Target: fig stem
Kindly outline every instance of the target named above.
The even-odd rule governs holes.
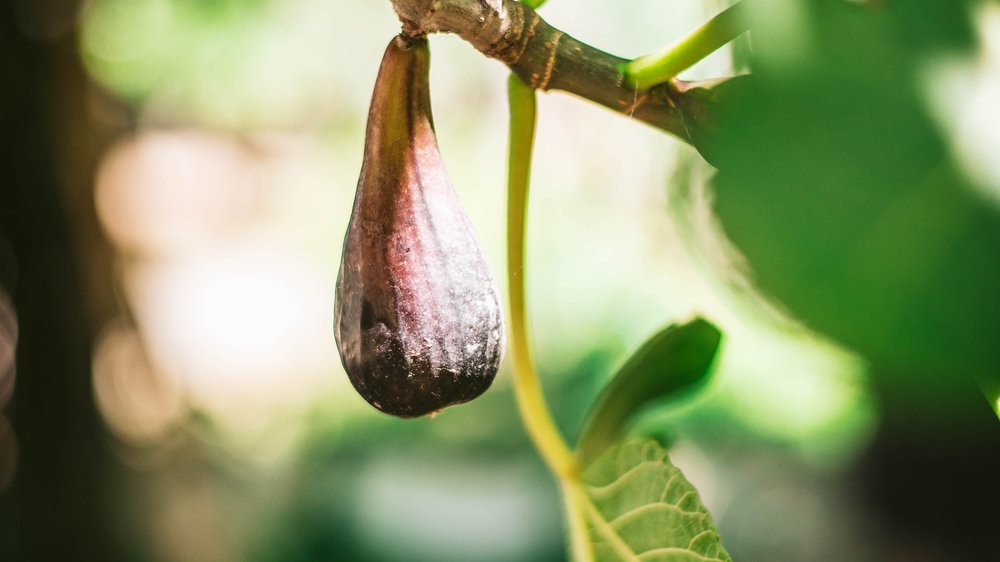
[[[525,273],[524,257],[525,227],[531,158],[536,118],[535,91],[512,74],[508,82],[508,93],[510,105],[510,142],[508,158],[507,257],[510,345],[513,366],[514,388],[518,406],[526,430],[551,470],[560,477],[572,480],[579,479],[575,458],[554,423],[545,402],[529,344],[528,331],[526,324]]]
[[[664,50],[639,57],[624,65],[624,74],[630,84],[640,89],[646,89],[672,80],[681,72],[692,66],[748,30],[748,19],[742,2],[738,2],[721,12],[683,38]]]
[[[624,67],[630,60],[604,52],[548,24],[528,3],[510,0],[390,0],[406,33],[454,33],[485,55],[501,61],[524,82],[541,91],[557,90],[570,93],[667,132],[690,144],[694,142],[686,126],[686,117],[678,106],[678,100],[687,97],[684,92],[703,84],[698,82],[690,84],[675,80],[650,89],[641,95],[624,77]],[[692,99],[689,105],[695,105],[694,110],[704,110],[702,100]]]

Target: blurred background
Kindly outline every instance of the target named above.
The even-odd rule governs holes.
[[[399,420],[376,412],[353,391],[341,367],[332,333],[334,283],[360,165],[367,107],[382,51],[399,26],[388,1],[300,0],[9,0],[0,16],[0,140],[0,560],[563,560],[566,556],[558,492],[519,426],[506,363],[487,395],[431,419]],[[564,94],[541,94],[528,243],[530,309],[540,370],[559,426],[572,438],[592,400],[618,363],[661,326],[702,314],[721,326],[726,336],[713,381],[694,401],[645,414],[639,430],[672,442],[671,456],[701,492],[735,560],[986,560],[988,529],[1000,529],[1000,494],[987,474],[1000,458],[995,417],[981,396],[961,397],[958,417],[941,421],[920,395],[893,405],[870,362],[806,328],[748,287],[744,267],[712,218],[711,169],[691,148],[660,132]],[[440,147],[453,180],[502,284],[506,129],[505,69],[452,36],[432,37],[432,96]],[[936,59],[920,80],[937,130],[990,205],[1000,200],[996,155],[1000,145],[1000,5],[969,2],[969,45]],[[660,48],[729,4],[704,0],[552,1],[542,12],[550,23],[603,50],[629,57]],[[759,0],[785,45],[803,47],[802,1]],[[750,40],[746,37],[684,74],[690,79],[748,71]]]

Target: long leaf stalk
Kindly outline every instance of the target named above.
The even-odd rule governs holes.
[[[548,86],[548,77],[525,80],[515,71],[508,79],[508,96],[510,111],[507,190],[507,268],[510,352],[512,357],[514,390],[521,419],[529,436],[544,461],[558,480],[564,502],[572,560],[579,562],[590,562],[594,560],[590,523],[601,523],[594,518],[595,509],[583,485],[578,459],[557,428],[546,404],[530,345],[527,317],[525,246],[528,198],[537,109],[536,90]],[[688,60],[699,52],[704,52],[698,60],[715,50],[695,40],[681,50],[680,61]],[[710,44],[727,35],[710,31],[702,34]],[[532,9],[541,5],[546,0],[526,0],[522,3]],[[549,54],[551,66],[558,64],[557,52],[554,47]]]
[[[508,161],[507,253],[507,274],[509,297],[510,348],[513,362],[514,389],[522,421],[528,433],[542,457],[559,481],[563,496],[570,538],[570,548],[574,561],[588,562],[593,559],[585,515],[578,504],[585,495],[582,489],[576,458],[556,427],[546,403],[531,351],[528,333],[526,309],[526,271],[524,257],[528,192],[536,119],[536,91],[514,75],[507,81],[510,110],[510,141]]]
[[[524,425],[549,467],[560,477],[576,477],[577,469],[574,456],[556,427],[546,406],[530,348],[526,318],[525,273],[524,255],[527,200],[536,115],[535,91],[512,75],[508,83],[510,107],[510,141],[508,167],[507,254],[507,270],[509,297],[510,347],[514,369],[514,388]]]
[[[646,89],[672,80],[681,72],[692,66],[748,30],[748,18],[742,2],[737,2],[674,44],[662,51],[639,57],[627,63],[624,67],[625,76],[629,83],[640,89]]]

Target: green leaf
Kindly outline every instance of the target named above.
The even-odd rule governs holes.
[[[589,502],[586,507],[595,560],[600,561],[649,561],[690,562],[731,561],[711,518],[695,490],[678,468],[671,464],[667,452],[652,439],[628,441],[610,450],[593,463],[582,475]]]
[[[754,76],[743,80],[712,123],[715,128],[702,134],[702,149],[719,169],[711,198],[726,235],[748,261],[755,285],[806,324],[864,355],[869,361],[905,375],[900,384],[924,386],[930,399],[943,390],[939,379],[971,374],[1000,380],[1000,354],[995,353],[1000,336],[1000,258],[1000,208],[955,156],[957,152],[929,106],[928,64],[943,57],[973,56],[970,3],[911,0],[880,11],[834,0],[810,2],[779,0],[786,17],[797,14],[797,25],[766,25],[778,11],[769,2],[751,3],[754,26]],[[967,98],[955,94],[955,106]]]
[[[606,449],[621,440],[629,422],[639,410],[656,400],[675,396],[691,389],[705,379],[720,343],[721,333],[713,324],[699,318],[686,324],[668,326],[648,340],[629,358],[602,392],[585,420],[578,443],[578,456],[581,466],[586,466]]]

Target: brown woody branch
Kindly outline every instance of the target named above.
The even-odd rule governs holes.
[[[406,34],[416,36],[440,32],[457,34],[479,51],[506,64],[522,81],[540,90],[562,90],[579,96],[668,132],[689,143],[695,142],[698,135],[689,129],[692,120],[699,120],[691,111],[702,112],[683,94],[701,85],[677,80],[645,90],[637,89],[627,84],[622,68],[627,60],[607,53],[581,42],[547,23],[532,9],[514,0],[391,0]]]

